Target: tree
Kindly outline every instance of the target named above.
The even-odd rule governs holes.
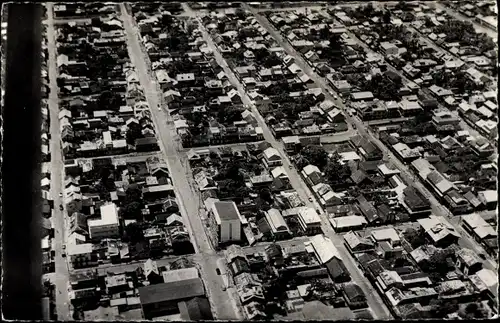
[[[259,193],[259,195],[262,199],[270,204],[272,203],[273,199],[270,191],[269,188],[262,188]]]
[[[121,212],[121,214],[124,218],[133,219],[137,219],[137,220],[141,219],[142,215],[142,206],[140,202],[135,201],[124,205],[124,206],[120,208]]]
[[[324,171],[326,176],[330,182],[338,183],[343,181],[351,175],[351,171],[348,165],[340,163],[340,156],[336,151],[329,160]]]
[[[326,165],[328,161],[328,155],[326,151],[321,146],[317,145],[308,145],[300,151],[300,153],[308,162],[309,163],[318,167],[322,170]]]
[[[403,235],[405,239],[412,247],[413,248],[418,248],[418,247],[426,244],[425,238],[422,230],[417,230],[410,228],[405,231]]]
[[[391,21],[391,12],[389,10],[385,10],[383,15],[382,19],[385,24],[389,24]]]
[[[133,222],[133,223],[128,224],[125,228],[126,235],[130,243],[133,244],[140,243],[138,242],[144,241],[144,234],[141,226],[137,223]]]
[[[125,193],[126,195],[125,199],[125,203],[130,203],[134,202],[139,201],[142,199],[142,193],[141,189],[136,186],[131,186],[129,187],[128,187]]]

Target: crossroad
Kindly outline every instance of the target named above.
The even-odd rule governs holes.
[[[189,183],[188,177],[190,175],[188,162],[181,162],[181,158],[186,158],[180,152],[180,148],[176,141],[178,137],[175,129],[169,114],[162,109],[156,109],[161,103],[160,97],[164,93],[159,93],[157,87],[146,63],[149,59],[141,49],[138,30],[133,18],[127,11],[124,4],[120,4],[121,14],[128,42],[128,49],[131,60],[136,69],[140,82],[144,89],[156,129],[161,149],[166,159],[171,175],[182,216],[189,232],[196,252],[197,264],[207,288],[207,293],[216,318],[224,320],[238,320],[242,318],[237,301],[231,295],[231,290],[222,290],[221,278],[216,273],[218,255],[214,251],[205,230],[199,214],[200,196]],[[225,302],[219,302],[220,299],[229,300]]]

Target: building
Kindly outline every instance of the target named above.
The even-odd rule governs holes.
[[[310,238],[310,240],[303,243],[306,247],[306,251],[315,255],[316,259],[323,265],[329,262],[334,257],[340,260],[343,260],[339,252],[330,239],[326,237],[322,234],[318,234]]]
[[[482,263],[480,258],[475,252],[467,248],[463,248],[455,253],[457,260],[456,267],[461,270],[464,274],[466,276],[474,274],[482,269]]]
[[[279,166],[283,163],[281,157],[276,149],[272,147],[270,147],[263,151],[263,161],[266,165],[268,167]]]
[[[91,239],[99,239],[108,238],[119,237],[119,230],[120,228],[118,216],[118,211],[117,206],[113,203],[111,203],[100,207],[100,219],[94,220],[88,220],[87,222],[89,230],[89,235]]]
[[[344,241],[344,245],[346,246],[348,251],[352,254],[370,252],[375,250],[375,246],[373,242],[369,239],[361,237],[359,235],[352,231],[349,232],[343,236]]]
[[[214,320],[208,300],[205,298],[200,297],[196,297],[186,301],[179,302],[178,305],[181,320],[192,321],[212,321]]]
[[[319,233],[322,231],[321,226],[321,220],[319,216],[313,208],[305,207],[301,207],[298,213],[298,218],[301,229],[308,235]]]
[[[368,307],[366,297],[363,291],[358,285],[354,283],[344,284],[342,287],[342,295],[350,309],[355,309],[364,308]]]
[[[97,258],[97,254],[93,250],[93,244],[91,243],[78,244],[74,243],[68,243],[66,251],[67,257],[69,258],[73,268],[83,268],[87,267],[96,266],[98,262]]]
[[[284,239],[288,238],[291,234],[290,230],[283,217],[281,213],[278,209],[272,208],[265,212],[265,218],[269,228],[270,228],[270,232],[273,238],[277,240]]]
[[[445,248],[453,244],[457,243],[459,238],[460,238],[460,234],[456,232],[454,228],[443,216],[438,216],[432,215],[427,218],[418,219],[417,221],[426,233],[426,237],[430,243],[437,247]]]
[[[233,201],[216,201],[212,204],[211,211],[212,226],[215,231],[216,238],[218,243],[224,243],[234,241],[236,242],[241,241],[242,221],[242,217]]]
[[[493,190],[485,190],[487,191],[482,191],[478,192],[478,197],[481,202],[486,205],[487,209],[492,210],[496,209],[497,205],[498,198],[497,191]]]
[[[189,300],[195,297],[200,297],[205,295],[205,292],[201,278],[194,278],[192,279],[184,280],[151,285],[139,288],[140,299],[145,318],[150,320],[155,317],[177,313],[178,311],[178,303],[180,302]]]
[[[309,185],[313,186],[322,182],[323,180],[322,174],[318,167],[313,165],[306,165],[301,172],[303,177],[305,178]]]
[[[467,232],[477,241],[482,242],[488,239],[497,238],[498,234],[496,230],[488,223],[477,213],[471,213],[473,214],[462,215],[462,226],[465,230]]]
[[[167,283],[178,281],[191,280],[189,279],[199,278],[198,271],[195,267],[190,267],[188,268],[184,268],[180,269],[163,271],[162,274],[164,282]]]
[[[353,215],[351,216],[345,216],[337,217],[330,219],[331,224],[336,232],[342,232],[354,230],[358,230],[364,228],[368,223],[364,216],[359,216]]]

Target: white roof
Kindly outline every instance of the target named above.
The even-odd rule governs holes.
[[[321,234],[309,238],[311,239],[303,244],[307,246],[311,246],[317,256],[319,261],[323,264],[335,257],[342,260],[342,259],[337,249],[334,245],[332,241],[328,238]]]
[[[331,223],[334,228],[344,228],[355,227],[367,224],[367,220],[364,218],[366,217],[353,215],[352,216],[348,216],[336,217],[330,220]]]
[[[278,209],[272,208],[266,212],[266,218],[273,232],[274,231],[275,232],[284,230],[288,231],[288,227],[281,213]]]
[[[271,173],[274,179],[275,178],[281,177],[283,176],[288,177],[287,173],[286,172],[284,167],[283,166],[279,166],[271,170]]]
[[[69,244],[68,243],[66,252],[68,256],[84,254],[92,253],[93,249],[93,244],[91,243],[86,243],[84,244]]]
[[[497,193],[497,191],[493,190],[484,190],[486,191],[482,191],[478,192],[478,196],[487,203],[493,202],[497,202],[498,198]]]
[[[310,164],[303,168],[304,173],[307,175],[309,175],[313,173],[321,173],[321,172],[318,167]]]
[[[401,241],[399,235],[395,229],[393,228],[384,228],[386,229],[375,230],[377,231],[372,231],[371,234],[372,238],[376,240],[377,241],[391,240],[391,242],[397,241]]]
[[[316,212],[314,208],[308,207],[304,207],[300,209],[298,214],[301,219],[302,219],[304,223],[309,224],[322,222],[319,216]]]
[[[417,221],[423,228],[432,239],[436,242],[444,238],[449,234],[451,234],[457,237],[461,236],[456,232],[454,228],[444,217],[432,215],[427,218],[419,219]]]
[[[100,207],[101,217],[100,219],[96,220],[89,220],[88,223],[89,228],[92,227],[104,226],[109,225],[118,225],[118,211],[117,206],[113,203],[111,203]]]
[[[191,267],[189,268],[185,268],[181,269],[164,271],[162,274],[165,283],[169,283],[170,282],[187,280],[191,279],[198,278],[198,271],[195,267]]]
[[[498,284],[498,275],[494,272],[492,270],[486,269],[480,269],[476,274],[481,280],[488,288],[495,286]]]
[[[273,147],[269,147],[263,152],[265,156],[267,159],[271,159],[274,156],[280,157],[281,158],[278,151],[274,148]]]
[[[342,161],[361,160],[361,158],[357,153],[353,151],[348,151],[350,152],[344,152],[339,154],[341,158]]]

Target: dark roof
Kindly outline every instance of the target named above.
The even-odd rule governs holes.
[[[210,305],[207,298],[196,297],[187,301],[179,302],[178,305],[182,320],[196,321],[197,320],[214,320],[211,312]]]
[[[343,290],[345,294],[348,298],[350,300],[354,300],[357,298],[361,297],[366,299],[366,297],[364,293],[360,287],[356,284],[352,283],[350,284],[344,284],[343,286]]]
[[[413,272],[415,273],[401,274],[400,275],[401,279],[404,280],[409,280],[421,278],[425,278],[429,276],[428,275],[422,272]]]
[[[372,203],[367,200],[363,195],[361,195],[357,197],[358,205],[359,203],[359,208],[368,221],[368,222],[372,222],[378,219],[379,217],[375,208]]]
[[[360,162],[359,165],[359,169],[364,171],[367,172],[373,171],[377,171],[378,167],[381,163],[381,161],[377,160],[373,161],[368,161]]]
[[[372,272],[374,276],[377,276],[384,271],[386,270],[379,260],[374,260],[366,264],[366,267]]]
[[[334,280],[335,279],[346,275],[349,276],[349,273],[342,261],[334,257],[329,261],[325,264],[326,268]]]
[[[144,138],[139,138],[135,140],[135,145],[146,145],[157,144],[157,139],[153,137],[148,137]]]
[[[221,220],[232,220],[239,219],[236,206],[234,202],[230,201],[216,201],[218,202],[214,202],[214,206]]]
[[[359,169],[351,175],[351,178],[355,184],[359,184],[365,180],[366,178],[367,180],[367,175],[363,170]]]
[[[358,262],[364,266],[365,265],[376,258],[375,256],[369,253],[363,253],[358,256]]]
[[[463,195],[464,198],[468,200],[468,201],[473,207],[477,207],[483,203],[476,197],[472,191],[470,191]]]
[[[177,300],[182,300],[205,295],[203,284],[200,278],[191,279],[151,285],[139,288],[139,293],[142,305]]]
[[[426,200],[424,199],[423,195],[414,188],[409,186],[403,190],[403,191],[405,198],[404,197],[405,202],[410,208],[411,209],[429,207],[430,209],[430,203]]]
[[[269,258],[279,257],[283,256],[282,249],[280,245],[274,243],[265,247],[266,254],[267,254]]]
[[[265,217],[263,217],[257,221],[258,230],[264,234],[268,234],[267,233],[271,232],[271,229]]]

